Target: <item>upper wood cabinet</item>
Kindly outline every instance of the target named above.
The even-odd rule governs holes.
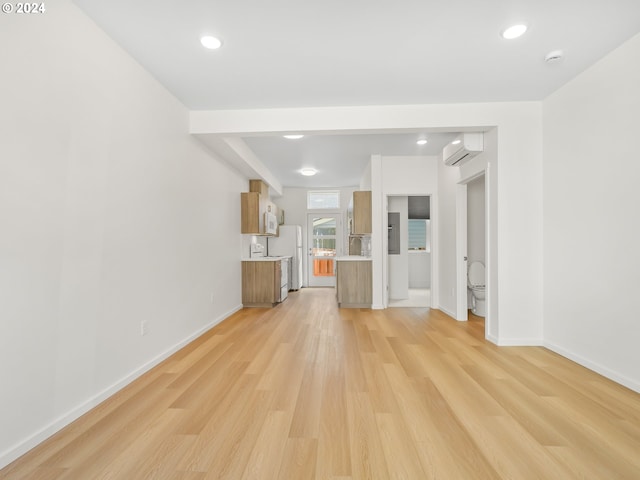
[[[268,202],[269,196],[269,189],[268,185],[261,180],[249,180],[249,191],[258,193],[264,197]]]
[[[261,195],[256,192],[241,192],[241,234],[252,234],[256,235],[261,234],[264,230],[264,208],[261,201]]]
[[[264,216],[265,212],[269,211],[275,215],[277,208],[269,199],[268,186],[261,180],[249,180],[250,191],[241,193],[241,234],[264,235]]]
[[[370,235],[372,232],[372,200],[371,191],[353,191],[353,204],[351,228],[351,234],[358,235]]]

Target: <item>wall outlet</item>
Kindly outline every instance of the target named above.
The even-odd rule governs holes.
[[[141,336],[145,336],[148,332],[148,321],[141,321],[140,326],[140,332]]]

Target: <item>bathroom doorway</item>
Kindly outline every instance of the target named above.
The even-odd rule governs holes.
[[[457,186],[456,197],[456,259],[457,291],[456,320],[465,321],[469,318],[469,309],[472,304],[471,292],[468,288],[468,269],[472,262],[481,262],[485,267],[485,285],[488,284],[489,273],[487,229],[488,220],[487,209],[487,171],[482,171],[481,173],[465,180]],[[486,308],[485,321],[485,333],[488,328],[489,312]],[[472,316],[476,319],[482,319],[482,317]]]
[[[430,196],[388,196],[388,248],[387,257],[388,263],[389,307],[431,307],[431,278],[432,274],[431,261],[431,223],[430,214],[431,200]]]

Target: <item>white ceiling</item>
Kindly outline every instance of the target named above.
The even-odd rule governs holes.
[[[391,2],[376,0],[270,0],[192,0],[183,2],[174,0],[74,0],[89,16],[191,110],[368,105],[386,105],[541,100],[640,30],[640,0],[398,0]],[[337,182],[341,176],[328,177],[332,167],[315,166],[326,174],[307,181],[290,174],[311,159],[324,162],[330,157],[341,166],[359,164],[360,160],[346,160],[349,151],[358,156],[368,153],[401,154],[415,151],[415,140],[408,137],[405,150],[402,136],[353,136],[328,135],[317,139],[306,137],[300,144],[262,137],[244,140],[283,185]],[[523,37],[508,42],[499,36],[504,27],[524,21],[530,28]],[[219,51],[204,50],[198,39],[204,34],[218,35],[225,43]],[[546,53],[563,49],[564,59],[552,65],[544,62]],[[353,183],[354,170],[338,170]]]
[[[443,147],[457,135],[450,133],[407,133],[400,134],[315,135],[296,140],[291,140],[280,137],[245,137],[244,141],[272,172],[278,172],[277,176],[284,187],[343,187],[359,185],[363,170],[370,160],[372,154],[391,155],[440,155]],[[302,177],[297,170],[304,167],[313,167],[319,172],[313,177]],[[428,144],[421,146],[417,145],[416,141],[421,138],[428,138]]]

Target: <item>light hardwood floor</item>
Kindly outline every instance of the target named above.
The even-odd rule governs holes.
[[[477,317],[460,324],[437,310],[401,308],[379,311],[337,308],[333,289],[303,289],[274,309],[246,309],[237,313],[90,412],[0,472],[0,478],[21,479],[299,479],[640,479],[640,396],[545,349],[536,347],[497,347],[483,340],[484,324]]]

